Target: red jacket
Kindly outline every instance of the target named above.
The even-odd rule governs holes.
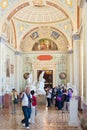
[[[33,95],[32,98],[32,106],[36,106],[37,105],[36,96]]]

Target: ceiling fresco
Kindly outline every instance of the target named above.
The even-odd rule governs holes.
[[[23,52],[28,52],[29,50],[29,52],[33,50],[35,50],[35,52],[37,47],[37,51],[41,50],[47,51],[50,50],[55,50],[62,51],[60,50],[67,51],[69,45],[67,39],[62,32],[61,32],[55,28],[54,27],[42,26],[37,28],[36,28],[26,35],[24,37],[21,42],[20,47]],[[41,49],[41,46],[43,46],[47,49]],[[45,44],[48,44],[49,48],[46,48],[47,45]],[[54,43],[56,44],[56,46],[53,44]],[[48,39],[49,37],[49,41]],[[52,40],[53,42],[51,42]]]
[[[7,40],[11,46],[15,48],[20,51],[27,52],[33,51],[32,49],[35,43],[41,39],[45,39],[47,38],[53,41],[56,45],[58,49],[59,50],[63,51],[67,51],[70,47],[71,50],[73,46],[72,44],[72,40],[71,37],[73,30],[76,30],[77,28],[77,21],[76,17],[77,13],[77,4],[75,0],[31,0],[0,0],[0,19],[5,22],[1,22],[2,27],[0,27],[2,36],[4,36],[8,38]]]

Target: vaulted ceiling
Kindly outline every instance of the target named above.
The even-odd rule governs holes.
[[[44,43],[40,42],[42,43],[39,42],[43,40],[47,43],[45,44],[48,48],[48,41],[51,47],[51,51],[53,46],[55,43],[59,51],[66,51],[70,49],[72,49],[73,45],[72,38],[72,33],[77,30],[77,0],[32,0],[14,0],[16,1],[10,0],[2,0],[0,10],[1,14],[0,16],[4,16],[2,17],[0,17],[1,21],[2,21],[1,24],[2,25],[1,32],[2,37],[7,38],[7,43],[8,43],[18,51],[26,52],[30,52],[34,50],[34,45],[38,45],[37,51],[41,50],[40,49],[39,47],[40,43],[41,45]]]

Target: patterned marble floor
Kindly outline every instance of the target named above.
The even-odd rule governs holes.
[[[57,110],[54,108],[54,106],[48,109],[45,105],[42,105],[38,106],[37,110],[37,114],[35,118],[35,124],[30,124],[30,130],[66,130],[64,129],[69,130],[81,130],[83,129],[79,126],[80,127],[70,127],[68,124],[68,113],[64,114],[60,113],[62,112]],[[11,108],[8,108],[0,109],[0,130],[25,130],[25,128],[21,125],[20,121],[23,117],[22,111],[20,106],[18,106],[16,110],[16,114],[11,114]]]

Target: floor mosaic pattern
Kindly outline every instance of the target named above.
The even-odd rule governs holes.
[[[62,112],[54,108],[56,107],[52,106],[51,108],[47,108],[45,105],[41,105],[39,106],[38,106],[37,110],[37,114],[35,118],[35,124],[30,124],[30,130],[66,130],[64,129],[69,130],[82,130],[82,128],[81,128],[79,124],[79,127],[70,127],[68,124],[68,119],[69,113],[65,112],[67,113],[62,113]],[[6,108],[0,109],[0,130],[25,130],[27,129],[23,127],[20,122],[23,117],[23,112],[22,114],[21,106],[17,106],[16,112],[15,114],[11,114],[11,108]]]

